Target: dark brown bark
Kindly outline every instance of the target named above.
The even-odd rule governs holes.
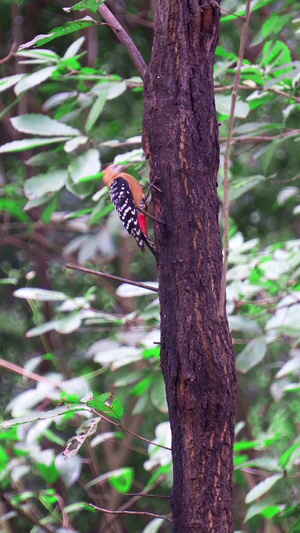
[[[172,433],[172,450],[174,466],[174,485],[172,499],[174,531],[178,533],[192,532],[211,533],[233,533],[232,500],[232,448],[233,444],[236,386],[232,344],[227,319],[220,319],[218,313],[222,267],[222,250],[218,219],[217,175],[219,163],[219,142],[213,90],[214,53],[219,34],[220,9],[217,3],[204,0],[158,0],[152,57],[145,82],[144,148],[151,165],[151,178],[158,178],[156,184],[162,192],[153,189],[155,216],[168,224],[156,224],[155,232],[158,255],[159,292],[161,304],[161,360],[166,387]]]

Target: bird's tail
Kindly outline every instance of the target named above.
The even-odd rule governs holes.
[[[156,259],[156,248],[154,244],[146,235],[142,233],[142,237],[145,243],[148,247]]]

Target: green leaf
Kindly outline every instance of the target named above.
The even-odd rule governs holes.
[[[90,505],[85,502],[77,502],[75,503],[64,507],[64,512],[68,514],[75,512],[79,512],[83,510],[86,511],[96,512]]]
[[[48,483],[55,483],[59,478],[59,473],[56,468],[54,462],[50,465],[40,463],[36,465],[37,469],[37,470],[44,480]],[[46,504],[46,500],[44,498],[44,503],[42,500],[42,503]]]
[[[72,161],[69,166],[69,171],[72,179],[75,184],[77,184],[85,178],[92,176],[100,172],[101,168],[99,154],[98,150],[94,149],[90,149],[79,156]]]
[[[64,142],[70,139],[68,137],[58,137],[49,139],[43,138],[34,138],[15,141],[0,146],[0,153],[20,152],[23,151],[58,142]]]
[[[293,357],[291,360],[287,361],[277,373],[275,377],[276,379],[281,378],[287,375],[296,370],[299,370],[300,366],[300,357]]]
[[[218,94],[215,95],[216,107],[218,113],[224,116],[229,116],[231,107],[231,95],[225,95],[216,93]],[[249,103],[245,102],[240,99],[238,99],[236,103],[234,116],[238,118],[246,118],[249,112]]]
[[[279,514],[285,509],[285,506],[283,505],[279,506],[275,505],[273,505],[266,507],[261,513],[264,518],[270,519]]]
[[[92,225],[102,218],[103,218],[114,210],[114,206],[111,204],[103,208],[102,207],[103,204],[100,199],[100,201],[95,207],[92,211],[89,220],[89,225]]]
[[[124,283],[119,286],[116,292],[117,295],[123,298],[129,298],[142,296],[147,295],[154,295],[157,293],[154,291],[141,287],[135,287],[135,286]],[[141,283],[147,285],[156,289],[158,288],[158,283],[156,282],[146,281]]]
[[[67,190],[73,194],[81,199],[85,198],[93,193],[95,187],[93,181],[83,181],[79,183],[75,184],[72,180],[70,176],[69,174],[66,182],[66,186]]]
[[[77,31],[80,31],[90,26],[97,24],[97,22],[89,16],[71,22],[67,22],[64,26],[54,28],[49,34],[45,35],[39,35],[30,41],[23,44],[19,47],[19,50],[23,50],[29,48],[34,45],[37,46],[42,46],[47,43],[59,37],[61,37]]]
[[[272,472],[281,472],[282,470],[278,462],[275,458],[268,456],[261,456],[263,457],[258,457],[253,459],[248,460],[248,458],[244,460],[240,463],[238,464],[239,468],[252,467],[263,469]]]
[[[267,499],[263,501],[250,506],[247,511],[244,521],[245,522],[249,521],[250,519],[254,517],[254,516],[261,515],[264,510],[269,507],[270,503],[270,499]]]
[[[50,66],[43,69],[41,69],[33,73],[23,77],[17,84],[14,89],[14,91],[17,96],[23,92],[36,86],[41,84],[42,82],[51,77],[54,72],[56,71],[57,67],[55,66]]]
[[[291,62],[292,60],[291,53],[287,45],[281,41],[278,40],[274,41],[269,41],[265,43],[262,53],[262,60],[261,65],[266,67],[269,65],[273,67]]]
[[[287,449],[280,457],[279,462],[282,468],[285,469],[287,466],[291,457],[295,450],[298,450],[300,446],[300,442],[299,442],[297,443],[296,443]],[[291,467],[294,465],[292,464],[293,465],[288,465]]]
[[[152,389],[151,387],[150,398],[152,403],[160,412],[167,413],[168,411],[165,388],[165,384],[161,373],[159,375],[155,377],[154,383]]]
[[[45,115],[41,114],[30,113],[14,117],[10,119],[13,126],[16,130],[21,132],[35,135],[50,136],[76,136],[81,134],[79,130],[61,122],[54,120],[49,117]]]
[[[13,199],[7,198],[0,198],[0,212],[3,211],[9,213],[14,217],[18,219],[23,222],[29,222],[29,217],[23,211],[23,209],[19,202],[19,201]]]
[[[21,51],[19,47],[19,51],[15,54],[19,57],[19,56],[27,58],[40,59],[44,59],[50,61],[48,62],[53,62],[58,63],[60,59],[60,58],[57,53],[49,49],[29,50],[23,50]]]
[[[131,389],[130,394],[137,397],[143,395],[152,383],[152,377],[148,377],[146,378],[145,378],[140,381]]]
[[[66,183],[68,175],[67,171],[64,169],[58,169],[58,170],[46,173],[47,174],[40,174],[34,177],[29,179],[25,182],[24,189],[25,194],[28,199],[40,198],[46,194],[53,193],[59,191]]]
[[[43,289],[26,287],[28,288],[21,288],[15,291],[13,294],[16,297],[29,300],[44,301],[62,301],[67,299],[67,297],[64,293],[60,292],[47,290]]]
[[[59,195],[55,195],[49,203],[44,209],[42,212],[41,217],[42,222],[44,222],[44,224],[48,224],[50,222],[52,214],[56,210],[59,200]]]
[[[20,81],[25,75],[26,74],[17,74],[10,76],[1,78],[0,81],[0,92],[4,91],[8,89]]]
[[[257,322],[248,318],[244,316],[238,315],[230,315],[228,318],[229,326],[230,324],[230,329],[234,331],[242,331],[246,333],[257,334],[261,334],[262,332],[260,327],[257,323]]]
[[[93,13],[97,13],[97,11],[100,6],[105,0],[81,0],[81,1],[75,4],[71,7],[67,7],[63,8],[65,12],[69,12],[79,10],[89,10],[93,12]]]
[[[143,530],[142,533],[157,533],[160,528],[164,523],[164,519],[158,518],[154,518],[156,519],[151,520]]]
[[[64,415],[68,413],[73,413],[84,410],[84,408],[82,405],[77,407],[71,406],[72,407],[67,406],[59,407],[49,411],[32,411],[26,415],[13,419],[4,422],[0,424],[0,430],[12,427],[17,425],[35,422],[40,420],[44,420],[54,418],[58,416]]]
[[[234,182],[230,183],[229,195],[229,199],[230,201],[234,201],[257,185],[265,180],[265,177],[260,175],[253,175],[255,176],[250,176],[247,178],[236,180]]]
[[[77,149],[80,145],[84,144],[88,141],[88,137],[84,136],[77,136],[67,141],[64,147],[65,152],[69,153]]]
[[[6,452],[4,447],[1,444],[0,447],[0,471],[4,469],[7,464],[9,460],[9,458]]]
[[[127,88],[127,84],[125,80],[123,81],[122,81],[112,85],[113,86],[109,89],[107,97],[107,100],[111,100],[116,98],[118,97],[125,92]]]
[[[85,126],[86,132],[89,132],[92,128],[99,117],[104,107],[108,95],[108,91],[103,90],[99,95],[91,108],[88,116],[86,122]]]
[[[122,419],[124,412],[124,407],[120,399],[116,397],[111,402],[112,395],[109,393],[104,393],[92,400],[87,402],[87,405],[104,413],[118,419],[119,421]]]
[[[268,37],[273,34],[274,36],[281,32],[281,30],[287,26],[291,18],[291,15],[287,14],[285,15],[274,12],[267,19],[264,23],[262,27],[262,33],[265,40]]]
[[[245,499],[245,503],[250,503],[260,497],[272,488],[279,480],[283,478],[283,474],[276,474],[266,478],[252,489],[250,491],[247,495]]]
[[[0,285],[16,285],[18,281],[17,279],[13,278],[1,278],[0,281]],[[1,439],[1,434],[0,436],[0,441]]]
[[[74,57],[78,52],[85,40],[85,37],[83,36],[81,37],[80,37],[71,44],[65,53],[63,57],[63,59],[66,59]]]
[[[267,347],[265,338],[266,337],[262,336],[252,340],[242,351],[238,356],[236,360],[236,367],[239,372],[244,373],[248,372],[252,368],[261,362],[265,356]]]
[[[117,491],[123,494],[125,494],[130,490],[134,477],[134,472],[133,468],[129,467],[124,467],[119,470],[120,471],[117,470],[110,473],[109,482]]]

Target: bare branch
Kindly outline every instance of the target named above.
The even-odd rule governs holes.
[[[34,519],[32,513],[30,515],[25,512],[20,508],[12,504],[8,498],[0,491],[0,500],[11,510],[15,512],[26,521],[35,526],[38,526],[39,529],[47,533],[54,533],[53,529],[43,524],[39,521]]]
[[[98,12],[106,22],[107,24],[111,26],[112,30],[115,34],[121,43],[123,44],[132,60],[141,78],[144,79],[147,70],[147,66],[140,52],[133,42],[131,38],[113,14],[104,3],[98,8]]]
[[[263,86],[255,85],[255,84],[250,86],[244,85],[238,85],[238,89],[241,90],[246,90],[250,91],[255,90],[263,92],[272,92],[276,94],[284,97],[288,99],[292,99],[298,103],[300,103],[300,98],[296,96],[290,94],[286,92],[276,88],[271,87],[269,88],[264,88]],[[227,90],[232,90],[234,86],[235,85],[230,85],[226,86],[215,86],[214,88],[214,92],[217,93],[223,92]]]
[[[160,515],[153,513],[145,511],[123,511],[119,510],[115,511],[99,507],[89,503],[88,505],[95,509],[96,510],[101,511],[105,513],[117,515],[127,514],[132,515],[144,515],[156,518],[160,518],[167,521],[172,522],[172,519],[167,517],[163,515]]]
[[[7,56],[0,60],[0,64],[3,64],[7,62],[11,59],[12,56],[14,56],[18,48],[18,46],[17,42],[14,42],[12,45],[11,49]]]
[[[125,278],[120,277],[106,273],[83,267],[78,266],[76,265],[66,264],[66,268],[83,272],[88,274],[115,280],[135,286],[149,290],[157,293],[158,289],[148,285],[138,282],[133,281]]]
[[[3,367],[11,371],[21,375],[29,379],[33,380],[37,382],[41,382],[46,383],[59,388],[63,388],[64,387],[62,383],[43,376],[41,376],[37,374],[27,370],[13,363],[4,360],[0,358],[0,367]]]
[[[236,143],[249,143],[253,142],[257,143],[262,142],[272,142],[275,140],[281,139],[296,135],[300,135],[300,129],[295,129],[273,136],[255,136],[247,135],[235,137],[231,137],[231,144]],[[224,143],[228,141],[228,137],[223,137],[225,138],[220,138],[220,143]]]
[[[92,412],[105,420],[115,426],[130,434],[143,441],[158,447],[171,451],[172,450],[168,447],[164,446],[143,437],[127,428],[123,426],[119,423],[115,422],[101,413],[96,410],[97,409],[92,409]]]
[[[220,318],[224,318],[226,299],[226,280],[228,267],[229,247],[229,167],[231,144],[234,122],[234,116],[235,108],[238,96],[238,86],[239,86],[241,70],[245,47],[250,16],[250,0],[246,0],[246,6],[245,19],[243,25],[237,64],[235,78],[232,93],[231,106],[229,119],[228,132],[224,162],[224,199],[223,203],[224,223],[224,255],[219,308],[219,314]]]

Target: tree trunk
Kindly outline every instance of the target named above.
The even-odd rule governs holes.
[[[219,33],[220,8],[216,1],[198,0],[158,0],[152,56],[145,83],[144,148],[151,165],[151,180],[156,179],[152,192],[156,217],[166,224],[156,223],[155,232],[158,257],[159,291],[161,306],[161,359],[166,388],[172,434],[172,451],[174,467],[174,486],[172,496],[173,526],[174,532],[233,533],[232,464],[236,386],[232,342],[226,318],[220,319],[218,312],[222,267],[222,250],[218,219],[217,175],[219,163],[218,127],[214,103],[213,80],[214,55]]]

